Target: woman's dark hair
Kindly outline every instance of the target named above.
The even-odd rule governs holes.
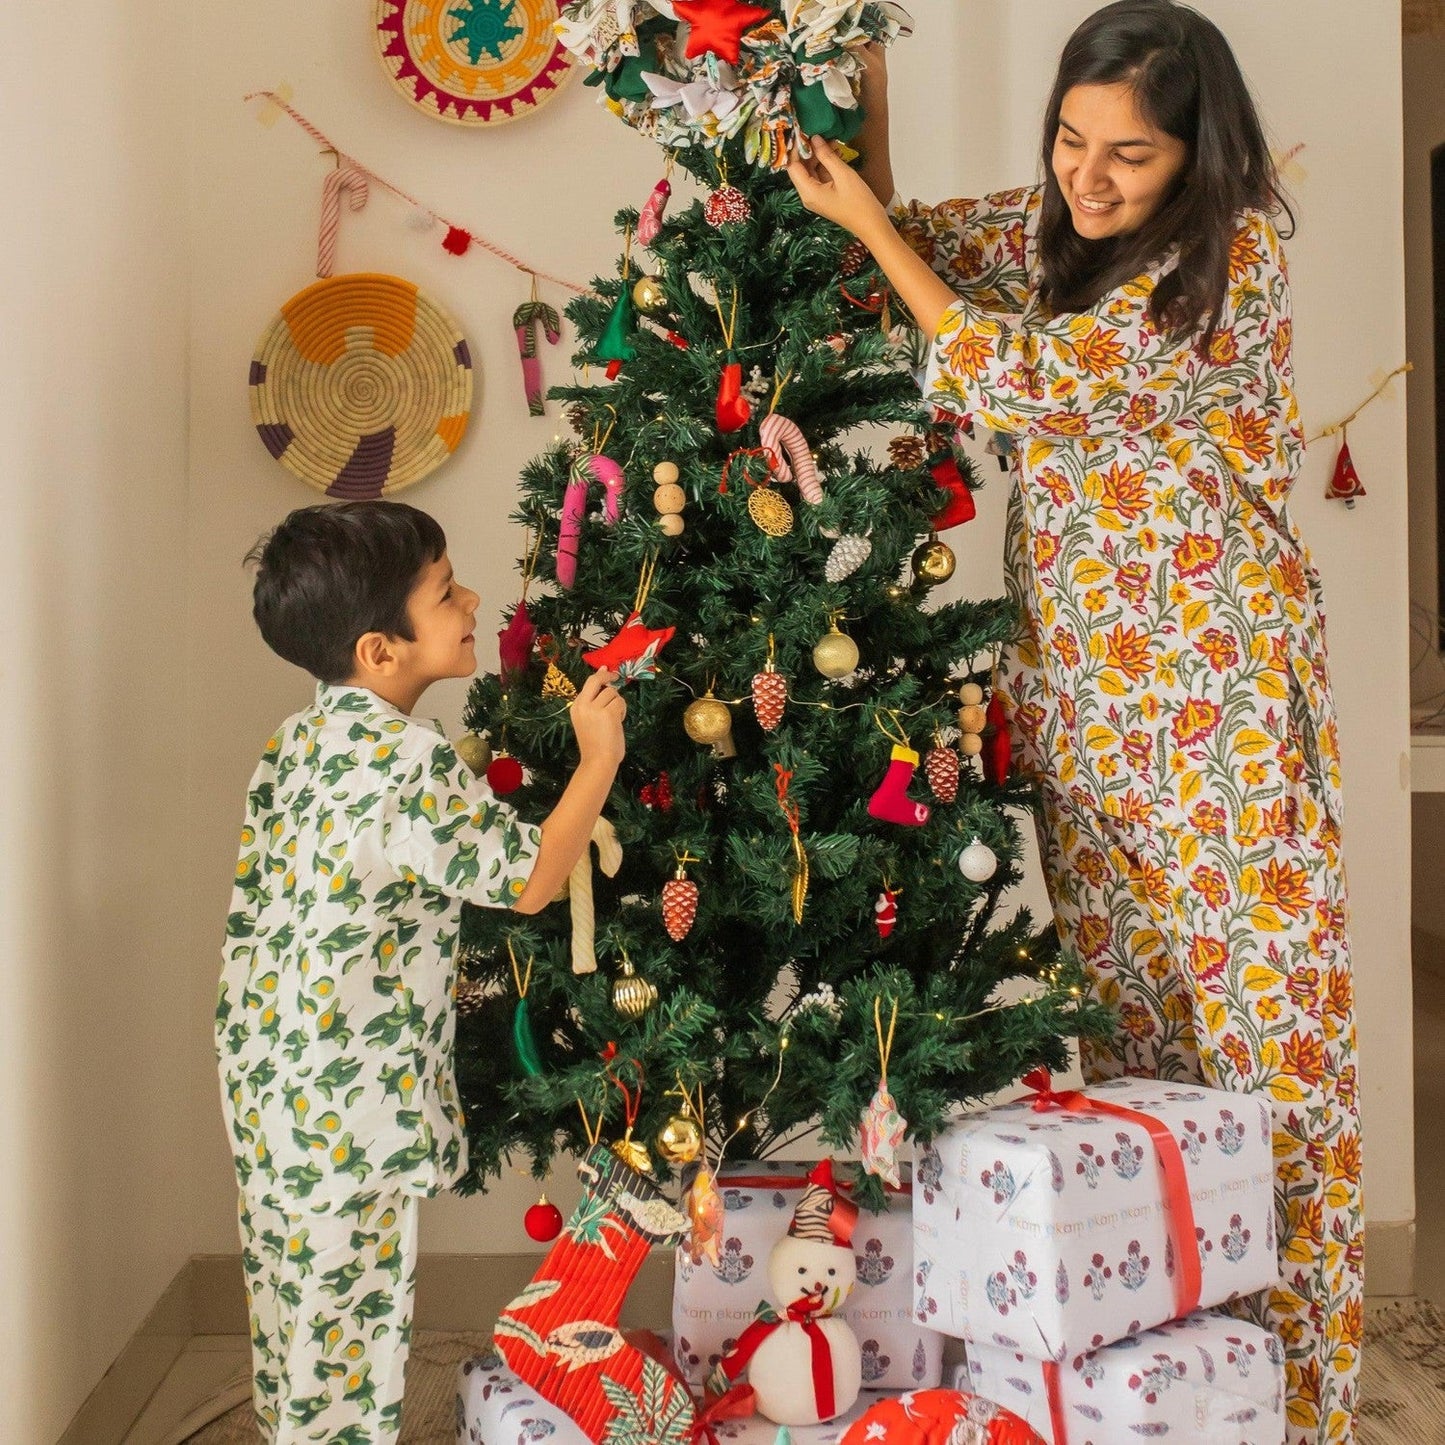
[[[429,515],[404,503],[366,501],[307,507],[295,511],[251,549],[245,560],[258,568],[253,594],[253,615],[266,643],[279,655],[326,683],[343,683],[354,671],[356,641],[370,631],[414,641],[407,610],[408,598],[424,568],[442,557],[447,542],[441,526]]]
[[[1080,312],[1177,251],[1178,265],[1161,279],[1151,298],[1150,317],[1159,332],[1179,339],[1200,333],[1206,346],[1219,323],[1227,293],[1231,247],[1243,210],[1284,211],[1292,221],[1252,98],[1228,42],[1213,23],[1189,7],[1170,0],[1117,0],[1086,18],[1067,43],[1047,109],[1043,140],[1045,187],[1039,230],[1042,299],[1056,312]],[[1078,236],[1051,162],[1065,97],[1077,85],[1130,84],[1140,113],[1156,128],[1186,143],[1189,158],[1163,205],[1138,232],[1097,242]]]

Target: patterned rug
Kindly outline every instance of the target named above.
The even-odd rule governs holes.
[[[1367,1312],[1363,1386],[1357,1445],[1441,1445],[1445,1440],[1445,1314],[1427,1301],[1411,1299],[1373,1307]],[[456,1371],[461,1361],[490,1347],[489,1335],[420,1332],[413,1344],[407,1379],[406,1411],[400,1445],[443,1445],[456,1439]],[[249,1402],[249,1379],[241,1379],[198,1409],[164,1445],[260,1445],[261,1437],[252,1420]]]

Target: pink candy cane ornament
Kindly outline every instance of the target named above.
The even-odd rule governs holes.
[[[819,505],[823,500],[823,490],[817,469],[805,438],[797,424],[773,411],[760,424],[760,440],[767,450],[774,475],[782,482],[795,480],[802,496],[811,505]]]
[[[512,321],[517,341],[529,414],[533,416],[544,416],[543,383],[539,343],[537,331],[540,325],[548,343],[555,345],[560,341],[561,328],[560,317],[554,308],[536,299],[534,294],[532,299],[519,306],[514,313]]]
[[[665,177],[657,183],[640,213],[637,228],[637,239],[641,245],[650,247],[660,233],[665,212],[672,190],[669,180]]]
[[[565,590],[575,586],[582,523],[586,513],[588,492],[592,484],[600,484],[604,491],[603,516],[606,526],[615,525],[618,520],[620,500],[626,479],[619,464],[604,455],[588,454],[573,462],[564,496],[556,564],[557,581]]]

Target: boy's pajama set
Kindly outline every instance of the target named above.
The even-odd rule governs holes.
[[[466,769],[436,724],[412,719],[366,689],[322,684],[314,707],[290,718],[268,743],[249,792],[227,935],[216,1026],[223,1095],[241,1191],[240,1220],[250,1310],[257,1418],[271,1440],[362,1444],[394,1438],[399,1426],[415,1273],[417,1198],[445,1190],[467,1167],[466,1140],[453,1072],[455,946],[462,902],[509,908],[525,890],[541,838]]]
[[[1328,677],[1319,581],[1286,510],[1303,445],[1292,387],[1290,290],[1277,234],[1263,214],[1245,213],[1233,243],[1225,308],[1207,350],[1160,336],[1147,311],[1172,259],[1077,314],[1051,315],[1039,299],[1039,189],[895,211],[901,234],[959,295],[933,339],[924,399],[1012,439],[1014,485],[1008,513],[1006,570],[1023,625],[999,670],[1024,768],[1041,786],[1040,846],[1060,935],[1087,967],[1097,994],[1120,1010],[1120,1033],[1083,1061],[1092,1079],[1128,1072],[1268,1093],[1273,1101],[1281,1279],[1261,1313],[1285,1344],[1291,1445],[1337,1445],[1352,1438],[1362,1326],[1362,1226],[1354,1016],[1341,845],[1337,726]]]

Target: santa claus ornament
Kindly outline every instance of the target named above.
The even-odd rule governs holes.
[[[758,1318],[745,1329],[736,1346],[721,1362],[709,1387],[724,1389],[745,1370],[759,1414],[780,1425],[799,1426],[822,1424],[852,1407],[861,1387],[861,1348],[849,1324],[835,1315],[856,1284],[856,1263],[850,1240],[858,1217],[858,1207],[836,1195],[830,1161],[824,1161],[809,1175],[810,1184],[796,1207],[786,1235],[773,1247],[769,1260],[769,1284],[778,1308],[764,1305]]]

